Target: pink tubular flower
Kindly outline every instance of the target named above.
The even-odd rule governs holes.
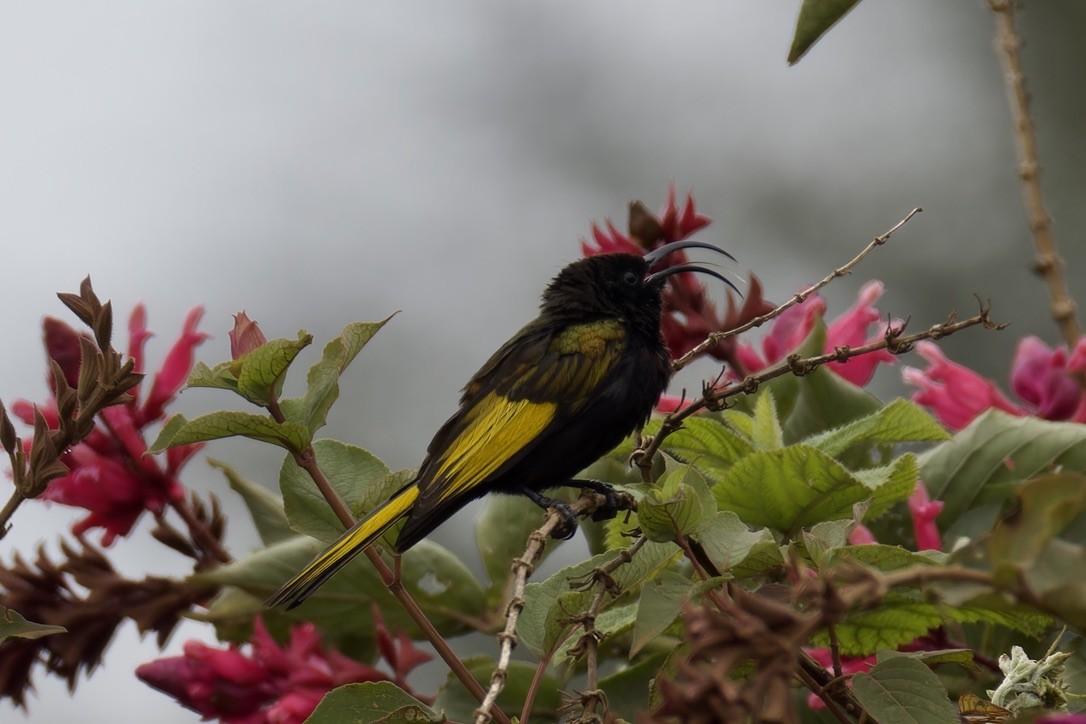
[[[912,516],[914,532],[918,551],[929,550],[942,550],[942,543],[941,536],[935,522],[944,507],[943,501],[931,501],[926,488],[921,481],[908,501],[908,507]]]
[[[181,500],[186,492],[177,478],[185,462],[203,446],[199,444],[173,448],[165,455],[165,463],[147,454],[146,427],[164,418],[164,410],[186,379],[193,363],[193,349],[207,337],[195,329],[203,310],[198,307],[189,313],[182,336],[173,346],[155,377],[150,394],[141,406],[138,387],[133,389],[127,403],[107,408],[100,413],[97,427],[80,443],[73,447],[60,458],[70,471],[66,476],[53,480],[42,495],[42,499],[85,509],[89,514],[74,526],[73,532],[79,535],[94,527],[103,529],[102,545],[110,545],[117,536],[126,536],[144,510],[159,512],[171,501]],[[80,364],[80,335],[62,322],[48,317],[43,324],[47,356],[60,366],[71,387],[77,384]],[[143,345],[152,334],[146,329],[146,310],[139,304],[129,319],[129,354],[134,361],[136,371],[143,371]],[[40,407],[21,400],[12,405],[13,413],[28,424],[33,424],[36,408],[52,429],[60,425],[54,400]]]
[[[182,656],[168,657],[141,665],[136,671],[138,677],[153,687],[175,698],[183,705],[207,718],[216,718],[227,724],[301,724],[313,711],[327,692],[343,684],[372,681],[392,681],[409,691],[403,679],[414,667],[431,657],[413,648],[409,638],[402,634],[397,646],[378,617],[378,644],[394,672],[392,676],[324,646],[315,625],[307,622],[293,627],[288,644],[280,646],[268,633],[261,619],[256,619],[248,654],[235,645],[221,650],[195,641],[185,643]]]
[[[1073,374],[1086,371],[1086,341],[1079,341],[1069,358],[1067,349],[1063,347],[1052,349],[1037,337],[1029,336],[1019,341],[1011,369],[1011,386],[1014,393],[1027,404],[1034,415],[1049,420],[1065,420],[1075,418],[1077,422],[1082,420],[1076,413],[1083,404],[1083,389]]]
[[[1022,415],[1026,412],[1008,400],[993,383],[968,368],[950,361],[932,341],[917,342],[916,350],[930,365],[924,370],[907,367],[902,372],[904,381],[920,388],[911,398],[917,403],[930,409],[946,427],[952,430],[961,430],[983,412],[993,407],[1015,415]]]
[[[885,288],[881,281],[870,281],[861,288],[856,304],[830,324],[827,330],[827,350],[843,346],[858,347],[882,337],[886,328],[884,324],[881,332],[874,338],[868,336],[869,328],[880,320],[882,316],[874,304],[883,294]],[[855,357],[845,362],[831,362],[828,367],[840,376],[858,386],[864,386],[870,381],[878,364],[882,362],[895,362],[895,356],[886,349],[882,349]]]
[[[747,372],[756,372],[776,363],[793,353],[811,332],[817,322],[826,312],[826,302],[814,293],[802,302],[787,309],[775,319],[767,335],[763,338],[761,355],[751,344],[740,344],[736,354]],[[848,310],[828,324],[824,351],[829,352],[841,347],[858,347],[881,338],[885,328],[874,337],[868,337],[869,328],[882,317],[874,303],[883,295],[884,285],[878,281],[870,281],[862,287],[856,303]],[[857,386],[867,385],[880,362],[894,362],[895,356],[884,349],[857,356],[844,362],[829,363],[830,370]]]

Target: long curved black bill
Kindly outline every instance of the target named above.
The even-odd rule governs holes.
[[[649,275],[645,279],[645,283],[650,283],[660,281],[673,274],[687,272],[703,273],[713,277],[725,283],[741,297],[744,296],[734,283],[722,274],[716,271],[694,263],[684,263],[658,271]]]
[[[674,252],[689,248],[700,248],[714,251],[724,255],[734,262],[738,262],[733,255],[722,249],[714,245],[694,240],[684,240],[669,243],[643,255],[643,258],[650,268],[667,256]]]

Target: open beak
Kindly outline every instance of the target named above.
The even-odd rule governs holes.
[[[742,298],[742,294],[733,282],[717,271],[701,265],[687,262],[649,274],[644,281],[648,283],[658,282],[662,284],[665,278],[673,274],[688,272],[702,273],[713,277],[725,283]],[[643,257],[650,269],[667,256],[677,251],[689,248],[699,248],[711,250],[726,256],[733,261],[737,260],[728,252],[714,245],[692,240],[672,242],[647,253]]]

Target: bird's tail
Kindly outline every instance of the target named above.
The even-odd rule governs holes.
[[[353,526],[266,601],[265,606],[274,607],[286,604],[287,610],[296,607],[358,554],[373,542],[409,511],[420,493],[418,487],[413,484],[406,487]]]

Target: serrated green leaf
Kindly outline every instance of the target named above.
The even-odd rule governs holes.
[[[509,664],[505,686],[497,700],[499,707],[510,717],[519,716],[536,672],[536,665],[521,661],[514,661]],[[444,685],[438,692],[434,708],[443,711],[451,721],[465,722],[474,721],[474,712],[480,703],[463,686],[451,672]],[[551,675],[544,674],[536,689],[536,695],[533,703],[531,721],[556,721],[560,720],[559,709],[562,704],[559,685]],[[470,673],[485,689],[489,688],[491,675],[496,665],[491,659],[484,657],[475,657],[464,661]]]
[[[946,560],[947,554],[933,551],[917,552],[910,551],[902,547],[880,544],[869,544],[853,546],[843,546],[831,549],[823,565],[827,566],[846,560],[851,560],[881,571],[889,571],[916,565],[936,565]]]
[[[870,489],[877,491],[870,499],[862,515],[863,520],[873,520],[883,515],[895,504],[910,497],[919,483],[919,472],[915,455],[911,453],[906,453],[893,460],[889,465],[855,471],[854,476]]]
[[[730,574],[736,579],[743,579],[750,578],[764,574],[772,570],[782,567],[784,563],[784,557],[780,547],[774,540],[764,540],[756,543],[752,546],[746,556],[739,562],[732,565],[729,570]]]
[[[951,435],[929,414],[914,403],[898,398],[871,414],[838,428],[821,433],[805,440],[805,444],[818,448],[831,457],[837,457],[854,445],[893,444],[912,442],[928,442],[949,440]]]
[[[66,633],[67,629],[61,626],[36,623],[29,621],[15,610],[0,605],[0,643],[10,638],[15,637],[30,639],[35,639],[54,634]]]
[[[946,689],[940,680],[923,662],[907,657],[895,657],[878,663],[867,673],[855,674],[852,679],[853,692],[857,700],[874,720],[882,724],[958,724],[957,710],[949,700]]]
[[[278,423],[266,416],[226,410],[211,413],[189,420],[180,415],[174,415],[169,419],[147,452],[157,454],[171,447],[193,443],[238,436],[274,444],[294,452],[303,452],[310,442],[307,431],[295,423],[290,422]]]
[[[751,434],[751,440],[755,448],[765,450],[778,449],[783,447],[783,432],[777,414],[776,406],[771,392],[767,391],[758,396],[755,406]]]
[[[343,685],[326,694],[313,712],[305,721],[309,724],[343,724],[347,722],[354,724],[402,724],[424,722],[445,722],[445,718],[390,682],[365,682]]]
[[[469,570],[449,551],[425,539],[413,547],[401,557],[401,576],[405,586],[438,629],[447,636],[472,630],[469,621],[482,617],[487,609],[485,594]],[[284,615],[292,620],[308,620],[338,637],[347,636],[373,637],[373,622],[367,614],[371,603],[377,603],[390,629],[404,628],[414,639],[421,636],[413,622],[386,589],[370,564],[363,556],[359,556],[310,596],[302,606]],[[298,536],[274,544],[216,570],[190,576],[193,582],[236,586],[262,601],[272,594],[287,580],[325,548],[323,543],[307,536]]]
[[[704,471],[715,480],[739,459],[753,452],[754,448],[751,442],[736,431],[730,424],[726,424],[716,417],[696,415],[684,421],[682,427],[666,439],[663,446],[664,451],[681,461],[692,464]],[[739,413],[733,413],[733,417],[740,416],[751,419]]]
[[[237,375],[238,392],[252,402],[264,406],[279,397],[286,372],[297,355],[312,342],[312,335],[300,331],[296,340],[282,338],[270,340],[249,352],[235,361],[238,368]]]
[[[804,445],[794,445],[778,450],[760,451],[738,461],[713,488],[719,508],[733,511],[747,524],[753,527],[767,527],[795,537],[801,529],[823,521],[852,518],[854,504],[870,501],[869,516],[874,516],[909,496],[915,486],[915,477],[909,486],[908,473],[915,474],[915,465],[910,465],[910,455],[902,456],[887,470],[865,471],[860,475],[854,474],[820,451]]]
[[[1013,491],[1021,482],[1053,469],[1086,474],[1086,425],[1052,422],[1033,417],[1017,417],[995,410],[988,410],[950,440],[919,456],[920,472],[932,498],[944,501],[944,510],[937,520],[941,530],[948,531],[968,511],[992,504],[1001,505],[1013,495]],[[957,532],[972,537],[987,532],[986,528]]]
[[[243,477],[231,465],[209,458],[208,463],[222,472],[227,479],[231,488],[240,495],[246,506],[263,543],[267,545],[294,536],[287,519],[282,500],[268,489]]]
[[[564,594],[570,593],[572,584],[580,581],[594,569],[614,559],[622,551],[614,550],[595,556],[590,559],[562,569],[543,582],[528,584],[525,591],[525,605],[518,623],[518,633],[526,648],[540,658],[554,651],[563,633],[571,624],[561,622],[571,617],[570,611],[583,613],[592,594],[591,589],[572,592],[583,597],[574,604],[570,597],[560,600]],[[681,550],[672,543],[647,542],[631,561],[619,567],[612,576],[620,591],[635,590],[644,581],[681,555]]]
[[[639,502],[637,515],[639,524],[643,532],[650,540],[661,542],[674,540],[677,536],[691,534],[702,526],[716,511],[716,503],[701,472],[692,466],[683,466],[666,473],[659,483],[659,488],[650,489]]]
[[[827,552],[845,545],[850,531],[855,523],[851,520],[841,520],[837,521],[825,521],[812,526],[809,531],[802,531],[797,542],[800,550],[805,553],[814,565],[820,569],[824,567]]]
[[[666,569],[653,579],[645,582],[641,589],[634,622],[629,655],[632,659],[649,643],[664,631],[678,618],[683,602],[689,599],[693,584],[689,577]]]
[[[524,496],[489,495],[484,503],[484,508],[475,527],[476,543],[491,583],[490,592],[500,594],[504,591],[506,582],[512,577],[512,562],[524,553],[529,535],[542,524],[542,517],[538,507]],[[542,556],[554,549],[549,540]]]
[[[357,517],[362,516],[387,499],[406,482],[400,477],[391,478],[389,468],[376,457],[362,448],[328,438],[315,441],[313,448],[318,466],[332,487]],[[344,531],[343,524],[331,509],[309,474],[297,465],[292,456],[285,456],[279,478],[286,515],[292,530],[328,542],[336,540]]]
[[[752,531],[733,511],[721,511],[705,521],[693,535],[720,572],[729,572],[733,566],[741,565],[759,542],[770,542],[776,547],[771,533],[764,528]]]
[[[793,39],[787,60],[790,65],[794,64],[833,26],[858,4],[860,0],[804,0],[797,21]]]
[[[394,314],[378,322],[356,322],[347,325],[339,335],[328,342],[323,351],[322,359],[312,366],[307,375],[307,389],[304,397],[284,400],[282,406],[286,417],[303,425],[313,434],[325,425],[328,412],[339,396],[339,378],[362,349],[391,318]]]

